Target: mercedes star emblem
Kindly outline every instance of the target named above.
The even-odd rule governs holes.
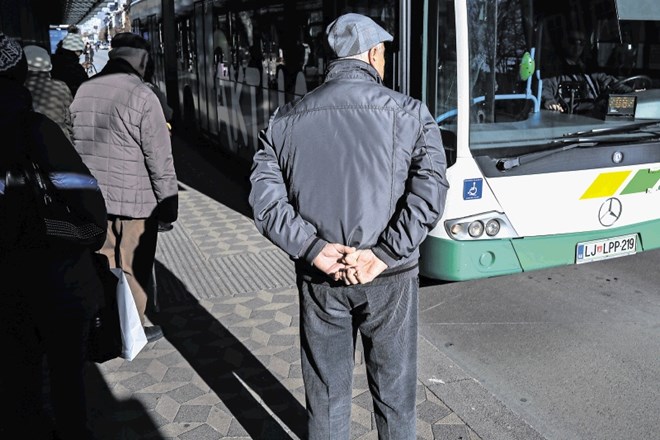
[[[609,198],[604,201],[600,208],[598,216],[600,222],[603,226],[608,227],[612,225],[621,217],[622,213],[622,204],[619,199],[615,198]]]

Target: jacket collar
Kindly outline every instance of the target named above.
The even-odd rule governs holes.
[[[110,61],[120,59],[127,63],[143,78],[149,57],[149,54],[147,50],[133,47],[123,46],[112,48],[108,55]]]
[[[382,81],[376,69],[369,64],[363,61],[355,59],[338,59],[330,63],[325,80],[325,82],[336,79],[360,79],[372,81],[382,84]]]
[[[122,58],[112,58],[114,59],[109,59],[104,68],[98,73],[94,77],[94,78],[110,74],[121,73],[132,74],[136,75],[142,79],[142,77],[133,67],[130,63]]]

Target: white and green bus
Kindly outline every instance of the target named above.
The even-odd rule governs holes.
[[[455,281],[489,277],[562,265],[577,264],[633,254],[660,247],[660,9],[650,0],[313,0],[309,1],[207,0],[175,2],[176,40],[176,70],[182,123],[193,126],[225,151],[249,160],[256,150],[258,130],[264,128],[274,108],[320,85],[329,60],[322,33],[329,22],[345,11],[369,15],[394,35],[385,81],[386,85],[424,100],[437,119],[447,154],[450,188],[443,218],[422,245],[421,274],[429,278]],[[137,0],[130,5],[134,29],[151,39],[159,70],[155,76],[164,84],[167,65],[163,52],[161,0]],[[579,61],[567,59],[569,45],[581,46]]]
[[[429,60],[435,62],[425,82],[436,85],[431,103],[448,144],[456,149],[455,163],[447,170],[451,188],[442,221],[423,244],[421,266],[424,276],[446,280],[467,280],[618,257],[660,247],[660,21],[650,20],[653,9],[648,1],[634,0],[569,1],[469,0],[450,3],[440,2],[434,29],[436,44],[429,44]],[[583,67],[565,68],[566,47],[577,34],[581,39]],[[563,107],[561,112],[548,110],[548,95],[554,83],[555,101]],[[592,84],[598,78],[608,82],[604,85]],[[598,93],[588,93],[589,87],[598,88]]]

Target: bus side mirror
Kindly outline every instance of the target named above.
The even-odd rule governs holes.
[[[525,52],[522,57],[519,66],[519,76],[522,81],[527,81],[531,77],[535,70],[535,62],[533,58],[529,52]]]

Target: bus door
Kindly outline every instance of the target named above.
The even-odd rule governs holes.
[[[152,81],[164,94],[166,91],[164,76],[164,64],[162,46],[162,40],[161,23],[156,15],[152,15],[147,18],[147,23],[148,35],[144,37],[149,41],[151,48],[151,54],[154,64],[154,72]]]

